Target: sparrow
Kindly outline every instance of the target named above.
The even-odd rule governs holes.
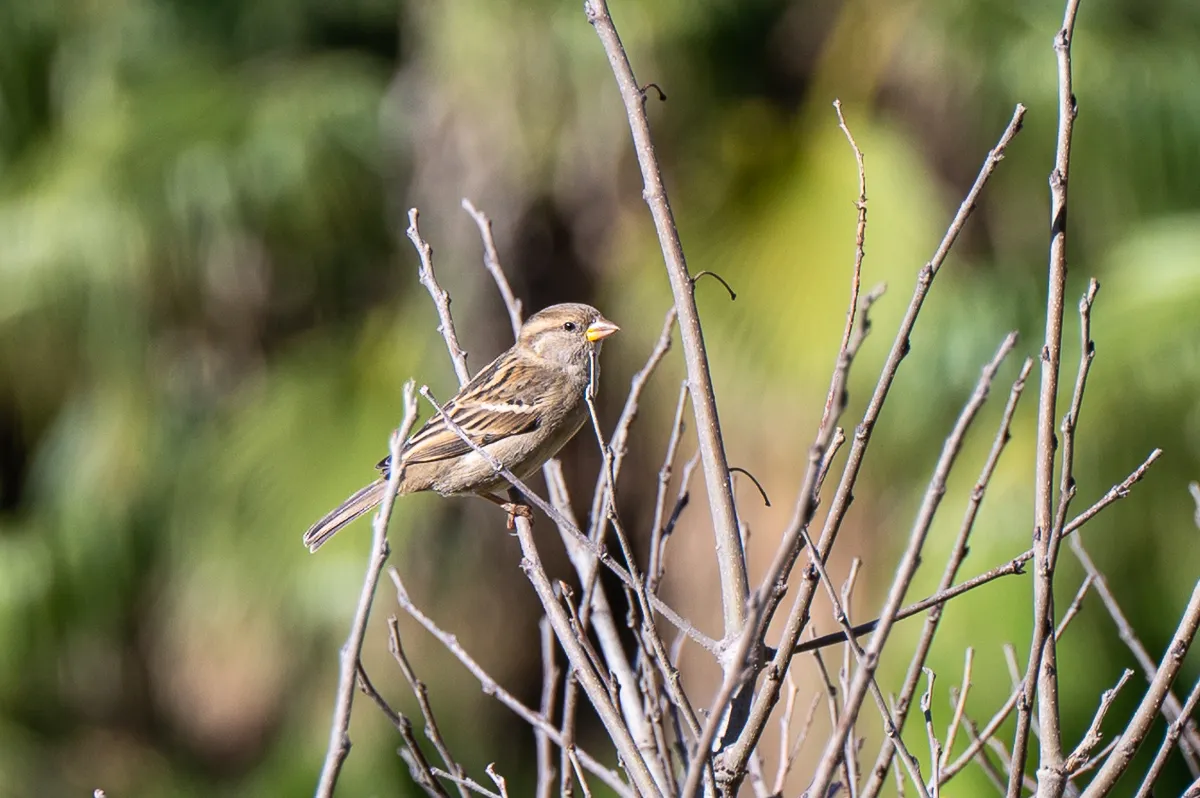
[[[514,345],[482,369],[443,406],[444,413],[477,445],[486,451],[522,481],[534,473],[577,433],[589,416],[585,397],[591,383],[599,377],[598,356],[603,340],[620,329],[589,304],[565,303],[548,307],[527,318]],[[512,486],[491,464],[447,425],[442,414],[438,412],[405,442],[399,454],[401,471],[398,496],[429,490],[444,496],[478,495],[508,510],[510,528],[515,514],[529,517],[529,507],[512,504],[498,494]],[[393,466],[390,455],[375,466],[383,475],[357,492],[310,527],[302,539],[312,553],[353,520],[380,504]]]

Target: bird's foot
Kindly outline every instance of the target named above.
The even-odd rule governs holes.
[[[511,531],[515,529],[515,518],[520,517],[526,519],[532,526],[533,518],[532,509],[528,505],[514,502],[508,502],[499,506],[507,512],[507,529]]]

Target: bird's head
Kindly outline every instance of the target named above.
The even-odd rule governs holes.
[[[585,304],[575,303],[565,303],[548,307],[529,317],[523,325],[519,340],[520,345],[542,358],[566,366],[577,366],[586,364],[592,352],[598,352],[604,339],[618,331],[619,327],[607,319],[595,308]]]

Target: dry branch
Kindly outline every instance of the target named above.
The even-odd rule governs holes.
[[[348,732],[355,685],[363,641],[372,603],[379,578],[390,551],[386,533],[404,469],[400,467],[391,469],[384,493],[372,525],[373,531],[371,553],[350,631],[339,655],[339,678],[329,742],[316,792],[317,798],[331,798],[344,762],[349,753],[351,743]],[[399,451],[416,420],[417,408],[412,381],[405,384],[404,395],[404,416],[400,427],[391,435],[390,448],[393,463],[399,462]]]
[[[720,578],[726,645],[738,635],[744,622],[747,585],[745,558],[741,543],[729,473],[706,351],[693,288],[673,214],[663,184],[661,172],[651,137],[642,91],[608,10],[606,0],[585,0],[585,14],[600,38],[614,74],[627,115],[644,184],[643,196],[651,212],[661,246],[679,320],[680,331],[715,537]],[[733,668],[726,662],[726,673]]]

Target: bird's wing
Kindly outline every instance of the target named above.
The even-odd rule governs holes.
[[[512,436],[533,431],[542,423],[546,412],[549,387],[535,384],[546,377],[521,368],[519,362],[508,353],[487,366],[444,406],[445,413],[477,445],[484,446]],[[400,457],[407,463],[424,463],[454,458],[469,453],[473,448],[448,426],[442,414],[436,412],[406,443]],[[387,472],[390,457],[383,459],[376,467]]]

